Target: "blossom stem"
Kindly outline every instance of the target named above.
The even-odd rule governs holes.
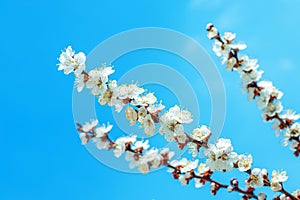
[[[283,188],[283,185],[282,188],[279,192],[283,193],[284,194],[293,200],[300,200],[298,198],[294,196]]]
[[[193,175],[192,178],[196,178],[204,181],[208,181],[208,182],[216,184],[219,187],[217,188],[222,188],[226,189],[230,186],[225,184],[224,184],[212,179],[211,176],[204,177],[196,175],[197,174],[192,173]],[[234,187],[232,190],[245,195],[249,198],[252,199],[250,198],[258,199],[258,197],[251,192],[245,191],[241,189],[238,187]],[[168,163],[166,166],[175,170],[178,171],[179,174],[186,174],[184,173],[183,173],[177,168],[173,166]],[[192,172],[189,172],[187,173],[191,173]]]
[[[252,193],[243,190],[238,187],[234,187],[233,190],[234,191],[238,192],[245,195],[249,198],[259,199],[258,198],[258,196],[253,194],[253,192],[250,192]]]
[[[203,177],[195,175],[194,174],[194,178],[196,178],[204,180],[214,184],[218,185],[219,188],[223,188],[226,189],[230,186],[225,184],[224,184],[212,179],[210,176],[206,178],[207,177]],[[245,195],[249,198],[259,199],[258,198],[258,197],[252,193],[243,190],[238,187],[234,187],[232,191],[234,191]]]
[[[270,116],[266,115],[266,121],[270,121],[274,119],[278,120],[280,124],[279,123],[278,127],[281,131],[292,126],[294,120],[286,118],[281,118],[278,112],[274,116]],[[238,68],[242,66],[243,66],[244,59],[239,60],[239,56],[238,53],[240,49],[236,48],[236,49],[231,46],[228,52],[230,54],[222,55],[224,59],[228,60],[233,57],[236,61],[236,64],[232,67],[234,68]],[[255,88],[254,93],[253,99],[257,96],[261,96],[261,90],[265,88],[259,88],[257,82],[259,81],[253,79],[254,81],[248,84],[246,88]],[[223,46],[231,44],[232,41],[226,40],[225,38],[221,37],[219,32],[217,32],[215,37],[210,38],[209,36],[210,39],[214,39],[222,44],[221,47],[223,51],[226,48]],[[299,157],[300,153],[300,136],[295,136],[297,137],[290,136],[289,141],[294,141],[298,143],[298,146],[294,147],[294,155]],[[271,103],[278,97],[270,95],[270,97],[268,103]],[[251,73],[255,70],[251,69],[249,71],[243,70],[241,71],[247,74]],[[206,30],[211,31],[211,27],[213,27],[213,25],[212,25]],[[220,57],[221,55],[216,55]]]

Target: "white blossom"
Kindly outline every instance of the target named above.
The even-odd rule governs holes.
[[[109,147],[109,143],[107,139],[94,138],[95,143],[96,141],[96,146],[99,150],[103,149],[107,149]]]
[[[158,149],[151,149],[147,151],[146,152],[140,159],[138,164],[138,168],[140,172],[144,174],[149,172],[150,171],[150,167],[153,161],[156,160],[159,155],[158,153]],[[157,162],[155,166],[156,168],[157,166]]]
[[[87,144],[89,140],[88,141],[87,134],[85,133],[80,133],[80,137],[82,144],[83,145]]]
[[[109,80],[108,85],[108,86],[111,90],[115,90],[113,89],[117,88],[118,84],[117,86],[117,81],[115,80]]]
[[[138,149],[143,148],[141,149],[146,150],[150,147],[149,142],[148,140],[144,141],[137,141],[133,144],[132,148],[134,149]]]
[[[177,139],[179,143],[185,143],[186,139],[186,136],[184,130],[184,126],[180,124],[176,124],[174,130],[174,135]]]
[[[84,74],[80,74],[75,77],[75,81],[74,85],[76,89],[77,87],[77,91],[80,92],[82,91],[85,85],[85,76]]]
[[[271,97],[278,99],[280,99],[283,95],[283,93],[276,89],[272,84],[272,82],[266,81],[260,81],[262,82],[258,82],[257,85],[258,87],[263,88],[260,92],[259,98],[257,102],[257,106],[261,109],[267,106],[269,102]]]
[[[223,59],[223,63],[227,63],[230,51],[233,50],[242,50],[246,48],[247,46],[247,45],[241,42],[233,43],[232,41],[235,39],[236,35],[236,34],[228,32],[225,32],[222,38],[223,43],[218,40],[215,40],[213,44],[213,50],[218,57],[222,57]],[[232,63],[235,62],[237,61],[232,60],[228,62],[230,62],[231,64],[233,67]],[[228,64],[228,66],[227,70],[230,70],[231,66],[230,68]]]
[[[271,182],[270,185],[271,190],[276,191],[280,191],[282,188],[281,184],[278,182]]]
[[[251,102],[252,102],[255,97],[255,90],[257,90],[253,87],[248,87],[243,89],[246,89],[243,91],[246,91],[247,89],[248,93],[248,101]]]
[[[164,134],[169,133],[167,132],[172,132],[173,134],[176,122],[175,120],[169,119],[165,116],[167,115],[165,113],[160,119],[160,123],[161,125],[159,131],[159,133]]]
[[[115,106],[117,112],[120,112],[125,104],[129,103],[129,100],[132,100],[136,98],[142,93],[144,92],[144,89],[139,87],[135,84],[131,84],[127,85],[124,84],[115,88],[114,87],[113,94],[111,100],[112,107],[113,106]]]
[[[134,105],[146,106],[154,104],[157,100],[157,99],[154,95],[153,93],[148,93],[148,94],[141,96],[137,96],[131,104]]]
[[[85,69],[85,65],[86,57],[84,53],[80,52],[76,54],[75,55],[75,51],[73,51],[71,46],[68,46],[65,51],[61,53],[59,59],[58,59],[60,63],[58,65],[58,70],[64,70],[64,74],[69,74],[72,72],[74,72],[76,76],[76,74],[81,74],[84,69]]]
[[[96,133],[95,137],[102,137],[112,129],[113,125],[112,125],[108,123],[107,125],[103,124],[102,126],[96,128],[95,131],[95,135]]]
[[[209,165],[208,167],[205,163],[201,163],[198,167],[198,172],[197,170],[198,174],[202,175],[208,172],[209,171],[210,171]]]
[[[134,84],[126,85],[124,84],[120,86],[117,86],[117,84],[113,82],[110,82],[111,86],[109,85],[110,90],[112,91],[111,95],[109,95],[110,105],[115,107],[116,112],[120,112],[124,106],[128,103],[130,99],[131,101],[132,93],[134,91],[130,91],[129,88],[131,89],[134,88],[136,89],[136,94],[135,92],[136,97],[144,91],[143,89],[138,87]]]
[[[288,128],[287,128],[285,136],[289,137],[287,138],[295,137],[299,137],[300,135],[300,123],[296,122],[297,123],[292,124],[292,126]]]
[[[195,128],[190,135],[190,137],[191,137],[196,140],[199,141],[203,141],[207,139],[211,134],[211,131],[207,126],[203,125],[199,128]]]
[[[167,114],[170,119],[174,119],[175,120],[179,123],[190,123],[192,122],[192,118],[191,113],[187,110],[181,110],[179,106],[175,105],[174,107],[171,107],[167,113]]]
[[[281,119],[288,119],[294,121],[299,119],[300,117],[300,115],[295,113],[295,112],[289,109],[287,110],[285,110],[284,113],[283,112],[280,116]]]
[[[281,103],[280,101],[276,101],[276,102],[273,103],[273,102],[268,103],[266,107],[265,108],[264,110],[263,108],[263,114],[265,121],[267,117],[267,116],[271,117],[275,116],[276,113],[280,113],[281,112],[283,108]]]
[[[165,108],[165,106],[160,103],[158,104],[151,104],[151,105],[147,107],[148,112],[152,113],[153,114],[159,112]]]
[[[115,111],[119,113],[123,108],[126,104],[116,96],[115,97],[113,92],[113,95],[111,99],[111,105],[115,107]]]
[[[165,133],[165,138],[167,142],[172,142],[174,140],[174,136],[173,132],[168,131],[170,132]]]
[[[241,42],[236,42],[238,43],[234,43],[230,44],[231,49],[238,50],[243,50],[247,48],[247,45],[245,43]]]
[[[273,170],[272,173],[272,177],[271,181],[274,182],[278,182],[282,183],[286,181],[287,181],[288,177],[286,174],[286,171],[279,171]]]
[[[146,108],[142,106],[142,108],[141,106],[138,110],[138,120],[140,123],[144,123],[143,122],[148,114],[147,109]]]
[[[182,110],[179,115],[177,120],[179,123],[190,123],[194,120],[192,120],[192,116],[190,112],[186,110]]]
[[[266,200],[267,198],[266,194],[261,192],[259,193],[258,193],[257,197],[258,195],[258,200]]]
[[[239,171],[246,171],[250,169],[252,165],[252,156],[250,155],[247,156],[243,154],[241,155],[239,155],[238,158],[238,167]]]
[[[277,119],[275,119],[272,125],[272,129],[275,130],[275,136],[279,136],[282,130],[281,130],[280,126],[281,122]]]
[[[209,30],[213,27],[215,26],[211,23],[208,23],[206,26],[206,30]]]
[[[188,172],[197,168],[198,164],[198,160],[193,160],[195,161],[187,161],[183,164],[181,169],[179,170],[183,173],[184,173]]]
[[[90,122],[86,122],[81,128],[82,131],[85,132],[89,132],[97,126],[98,122],[98,120],[93,120]]]
[[[223,40],[224,39],[228,42],[226,43],[230,43],[236,38],[236,34],[234,33],[229,32],[225,32],[223,36]]]
[[[155,159],[159,152],[158,149],[153,148],[149,150],[145,152],[145,153],[140,159],[141,162],[151,162]]]
[[[261,70],[257,71],[259,70],[251,70],[251,71],[246,73],[242,71],[242,72],[240,71],[243,84],[244,85],[246,85],[253,82],[256,82],[261,79],[261,77],[263,73],[263,71]]]
[[[117,98],[114,94],[115,89],[116,91],[117,86],[117,82],[114,80],[110,80],[108,84],[108,89],[100,96],[98,96],[98,103],[99,101],[100,105],[104,105],[108,104],[109,106],[113,106],[118,107],[117,104],[121,106],[121,108],[122,108],[124,104],[123,103],[121,100],[117,99]]]
[[[103,106],[107,104],[110,106],[112,106],[112,100],[113,92],[109,89],[107,90],[100,96],[98,96],[98,100],[99,104]]]
[[[174,167],[182,166],[185,165],[186,161],[187,163],[187,159],[185,158],[180,159],[182,160],[172,160],[169,164]],[[175,170],[171,168],[170,167],[167,171],[169,172],[173,172]]]
[[[180,134],[182,135],[176,135],[176,140],[179,142],[177,143],[185,144],[187,137],[185,134]]]
[[[290,143],[290,149],[293,151],[297,150],[299,145],[299,142],[294,140],[293,139]]]
[[[230,46],[226,44],[222,44],[220,41],[216,40],[215,40],[213,44],[213,49],[212,49],[218,57],[228,57],[229,51],[230,53],[231,48]]]
[[[286,132],[284,133],[283,134],[284,137],[282,141],[282,146],[288,146],[288,145],[290,141],[290,135]]]
[[[263,186],[264,185],[264,181],[263,177],[265,173],[266,175],[266,170],[264,169],[254,168],[254,170],[253,168],[249,177],[245,182],[246,185],[253,188],[259,188]]]
[[[144,118],[142,122],[142,126],[144,129],[144,133],[147,135],[152,136],[155,132],[155,124],[150,114],[147,114],[145,118]]]
[[[210,144],[209,143],[209,148],[204,151],[205,154],[207,158],[206,163],[212,170],[227,171],[228,171],[232,170],[234,166],[234,162],[237,160],[237,156],[239,156],[234,152],[232,152],[233,148],[229,139],[225,139],[221,138],[216,143],[216,145]]]
[[[176,154],[168,149],[170,148],[163,148],[160,152],[160,154],[162,158],[165,162],[168,162],[171,158],[172,160],[172,157]]]
[[[153,168],[159,168],[157,167],[161,166],[163,158],[161,155],[162,154],[157,154],[157,156],[153,159],[151,163]]]
[[[125,84],[121,84],[123,85],[118,86],[115,91],[115,96],[119,99],[123,99],[121,100],[128,98],[128,91],[129,93],[128,88],[129,87]]]
[[[214,194],[218,188],[216,183],[215,182],[211,182],[210,185],[210,189],[211,193],[213,193]]]
[[[215,27],[211,26],[213,27],[208,27],[209,23],[207,26],[207,27],[209,31],[208,30],[208,35],[206,36],[210,39],[211,39],[217,36],[218,35],[218,31]]]
[[[182,132],[183,127],[180,126],[181,123],[188,123],[192,122],[191,114],[189,111],[185,110],[181,110],[179,106],[176,105],[168,110],[168,111],[164,113],[160,120],[161,128],[160,126],[159,133],[161,134],[165,134],[166,139],[167,141],[171,141],[173,140],[174,132],[176,137],[177,136],[180,141],[185,141],[185,137],[187,137]]]
[[[257,59],[250,59],[247,55],[239,54],[238,57],[240,61],[242,61],[241,65],[239,66],[239,70],[242,70],[248,72],[252,70],[257,70],[259,66],[257,63],[258,62]]]
[[[106,90],[108,89],[107,84],[108,80],[108,76],[114,72],[114,71],[111,66],[107,67],[101,67],[97,69],[92,70],[88,73],[89,77],[88,81],[86,83],[86,87],[91,89],[91,93],[94,95],[97,95],[105,93]]]
[[[234,67],[237,63],[236,58],[232,57],[226,61],[226,70],[228,71],[232,71]]]
[[[149,163],[142,162],[138,162],[138,169],[142,174],[146,174],[150,172],[150,168]]]
[[[139,155],[135,153],[131,152],[127,152],[125,158],[127,161],[130,161],[129,168],[132,169],[138,165],[139,157]]]
[[[272,172],[271,183],[271,189],[274,191],[278,191],[282,189],[282,187],[281,183],[285,182],[288,178],[286,175],[286,172],[284,171],[280,172],[275,170]]]
[[[180,175],[179,180],[180,181],[182,186],[183,186],[187,185],[189,180],[192,176],[190,173],[186,173],[182,175]]]
[[[273,87],[272,82],[268,81],[261,81],[257,83],[257,87],[261,88],[261,89],[258,101],[257,102],[257,106],[261,109],[265,107],[266,107],[269,102],[270,99],[271,89]]]
[[[191,155],[192,153],[192,157],[196,157],[198,155],[198,151],[197,144],[193,142],[189,142],[187,143],[188,151]]]
[[[133,108],[130,106],[128,106],[126,110],[126,119],[129,120],[130,120],[130,126],[134,125],[134,123],[135,125],[138,118],[137,111]]]
[[[116,140],[115,143],[114,155],[117,157],[119,157],[125,152],[126,148],[126,144],[133,144],[136,140],[136,136],[124,136],[126,137],[121,137]]]
[[[144,92],[144,89],[139,87],[135,84],[129,84],[127,87],[127,93],[128,91],[127,96],[130,99],[138,98],[137,97]]]
[[[176,167],[180,166],[181,167],[180,170],[183,174],[184,173],[196,168],[198,164],[198,160],[192,161],[187,160],[186,158],[182,158],[181,160],[172,160],[170,163],[170,165]],[[168,172],[173,172],[173,169],[169,168],[171,169],[168,169]]]
[[[229,32],[225,32],[222,38],[224,42],[225,39],[225,44],[228,44],[229,45],[231,49],[236,50],[243,50],[248,46],[244,43],[240,42],[234,42],[233,44],[233,40],[236,38],[236,34],[234,33]]]
[[[151,162],[153,168],[157,168],[163,164],[166,163],[170,162],[169,161],[175,154],[174,152],[170,152],[169,148],[163,148],[158,155],[157,153],[156,155]]]
[[[147,168],[148,167],[144,165],[140,159],[140,154],[131,152],[127,152],[125,158],[128,161],[130,161],[129,168],[131,169],[135,167],[135,166],[139,166],[139,169],[142,170],[146,170],[146,171],[142,171],[145,173],[147,173]],[[131,147],[133,150],[141,148],[144,150],[147,150],[149,147],[149,141],[147,140],[145,141],[136,141]]]

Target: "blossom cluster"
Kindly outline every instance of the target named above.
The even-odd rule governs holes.
[[[70,46],[61,54],[60,59],[59,70],[64,70],[65,74],[69,74],[74,71],[75,79],[75,85],[79,93],[85,87],[89,89],[91,94],[95,96],[100,104],[113,106],[118,113],[127,105],[126,111],[126,117],[129,121],[130,125],[138,124],[143,128],[146,135],[153,135],[156,130],[156,123],[160,125],[159,133],[164,136],[168,142],[174,141],[178,143],[179,148],[187,147],[193,158],[190,160],[184,158],[180,160],[171,160],[174,154],[166,148],[160,150],[156,148],[150,148],[148,140],[142,140],[138,141],[136,135],[119,137],[114,141],[110,139],[109,134],[113,127],[110,123],[99,126],[97,120],[93,120],[84,124],[77,124],[82,144],[86,144],[91,141],[95,143],[98,149],[113,150],[114,156],[118,158],[125,153],[125,159],[130,162],[129,167],[132,168],[137,167],[141,173],[149,173],[151,168],[157,168],[161,166],[167,166],[175,179],[178,179],[182,185],[186,185],[194,178],[196,188],[200,188],[208,182],[210,183],[210,191],[215,195],[219,189],[224,188],[230,192],[234,191],[243,194],[243,199],[266,199],[265,193],[254,194],[255,189],[264,186],[270,187],[273,191],[282,193],[279,199],[298,199],[299,194],[298,190],[291,194],[284,189],[282,183],[287,180],[286,171],[273,171],[271,178],[268,178],[268,172],[264,169],[252,168],[252,155],[238,154],[234,151],[230,140],[222,138],[218,139],[215,145],[208,142],[212,133],[208,127],[204,125],[196,128],[189,134],[184,131],[184,124],[192,123],[192,114],[188,111],[176,105],[168,109],[167,111],[160,115],[165,106],[158,102],[153,93],[145,93],[145,89],[141,88],[136,84],[125,84],[118,86],[117,81],[113,80],[109,80],[109,76],[114,72],[113,67],[105,64],[96,69],[86,72],[85,67],[85,55],[82,53],[75,54]],[[245,190],[241,189],[237,179],[232,179],[229,185],[223,184],[212,179],[212,175],[217,171],[226,172],[234,169],[247,173],[249,177],[245,181]],[[200,148],[204,148],[205,162],[199,163],[199,159],[194,159],[198,154]],[[239,44],[230,43],[230,47],[242,48],[244,44]],[[232,41],[233,35],[229,35],[225,37]]]
[[[152,136],[157,131],[156,126],[157,122],[160,126],[158,132],[166,137],[167,142],[176,141],[181,148],[188,146],[190,152],[196,157],[200,147],[206,143],[211,135],[210,131],[205,126],[195,129],[189,136],[184,130],[183,124],[187,124],[192,122],[192,114],[187,110],[185,110],[176,105],[160,116],[159,115],[165,107],[162,102],[157,100],[156,96],[151,92],[145,92],[146,90],[140,87],[135,83],[118,85],[116,80],[109,80],[109,76],[114,73],[113,66],[108,66],[104,63],[102,66],[87,72],[85,69],[85,59],[80,64],[81,68],[75,67],[67,67],[68,63],[78,63],[73,59],[79,55],[85,58],[85,56],[82,52],[75,54],[75,53],[70,46],[60,56],[59,61],[61,62],[59,65],[59,70],[61,70],[63,65],[67,69],[72,69],[66,74],[70,74],[73,70],[75,77],[75,86],[80,93],[85,87],[90,90],[90,93],[96,97],[101,105],[106,105],[114,107],[117,112],[121,111],[126,104],[126,118],[130,121],[130,125],[138,124],[143,128],[145,135]],[[65,55],[69,55],[68,60],[72,60],[67,63],[64,61]]]
[[[156,148],[150,148],[149,141],[137,140],[137,135],[127,136],[123,136],[118,138],[114,141],[110,139],[108,135],[111,130],[113,126],[109,124],[105,125],[98,126],[98,120],[92,120],[91,122],[87,122],[82,125],[77,122],[78,130],[80,133],[80,137],[83,145],[87,144],[90,140],[94,142],[99,150],[104,149],[109,150],[113,150],[114,156],[118,158],[126,152],[125,159],[130,162],[129,166],[131,169],[137,166],[139,171],[144,174],[150,172],[150,168],[157,168],[162,165],[166,165],[174,155],[174,152],[170,152],[168,148],[164,148],[160,151]]]
[[[239,52],[247,47],[245,43],[239,42],[235,42],[236,33],[226,32],[221,36],[216,27],[212,24],[207,24],[208,38],[214,40],[213,50],[216,55],[221,58],[222,64],[225,64],[228,71],[234,71],[238,72],[242,80],[243,91],[248,93],[248,99],[250,102],[255,99],[257,99],[256,104],[258,108],[262,110],[262,114],[264,121],[273,121],[273,127],[276,131],[276,136],[282,135],[284,138],[282,144],[284,146],[290,145],[290,147],[293,151],[295,156],[299,156],[300,152],[300,123],[296,122],[300,117],[300,115],[289,109],[285,110],[284,109],[280,100],[284,94],[274,86],[272,82],[262,79],[263,70],[260,70],[257,59],[250,58],[244,54],[240,54]]]

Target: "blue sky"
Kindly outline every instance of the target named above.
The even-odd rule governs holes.
[[[300,71],[298,66],[300,25],[298,18],[300,3],[294,0],[288,1],[278,0],[271,3],[264,1],[225,1],[209,0],[163,1],[76,1],[40,0],[16,1],[0,0],[0,47],[2,77],[0,87],[1,95],[1,132],[0,199],[7,200],[24,199],[28,200],[43,199],[71,199],[75,200],[88,199],[147,199],[151,200],[172,199],[241,199],[237,194],[228,194],[225,190],[214,197],[210,195],[208,186],[197,190],[192,186],[183,187],[163,170],[146,175],[136,175],[120,172],[107,167],[100,163],[81,146],[74,126],[72,112],[72,92],[73,78],[57,72],[57,58],[61,49],[70,44],[76,49],[88,53],[102,41],[115,34],[129,29],[143,27],[162,27],[177,30],[197,40],[209,53],[217,65],[224,82],[227,98],[227,114],[222,136],[231,139],[237,152],[251,153],[254,158],[254,166],[272,169],[287,169],[289,178],[286,188],[291,191],[300,187],[300,179],[298,170],[300,166],[299,158],[294,158],[288,148],[280,147],[280,138],[275,138],[269,124],[262,123],[260,111],[253,104],[248,104],[246,95],[241,95],[240,80],[237,74],[226,72],[211,51],[211,43],[206,37],[205,25],[212,21],[220,30],[237,32],[239,39],[245,41],[248,45],[246,53],[259,59],[260,64],[265,73],[264,78],[273,81],[278,88],[285,92],[283,100],[284,106],[300,111],[299,75]],[[129,64],[137,65],[158,57],[155,53],[143,57],[141,52],[115,63]],[[227,175],[217,174],[215,178],[228,183],[230,176],[242,177],[235,173]],[[204,105],[201,121],[207,124],[210,116]],[[169,93],[158,90],[159,97],[165,99]],[[204,104],[210,97],[205,92],[201,97]],[[189,79],[192,84],[198,80]],[[116,73],[115,78],[123,74]],[[176,63],[171,60],[169,64]],[[171,59],[165,56],[165,60]]]

